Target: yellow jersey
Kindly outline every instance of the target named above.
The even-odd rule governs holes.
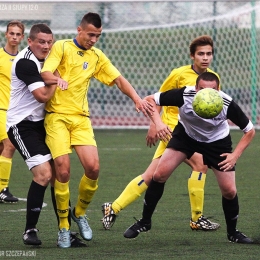
[[[185,86],[195,86],[196,84],[196,80],[199,75],[195,70],[194,70],[192,65],[187,65],[172,70],[170,74],[166,79],[162,85],[159,90],[159,92],[164,92],[173,89],[181,88]],[[169,126],[172,130],[177,125],[178,121],[178,107],[172,106],[163,106],[162,108],[162,112],[161,117],[163,122]],[[219,75],[213,71],[209,69],[206,70],[209,72],[211,72],[215,74],[219,77]]]
[[[50,53],[45,62],[41,72],[50,71],[53,73],[56,69],[60,75],[60,77],[68,82],[68,89],[63,91],[57,87],[54,95],[47,103],[45,108],[47,112],[52,112],[66,114],[76,114],[89,116],[89,109],[87,97],[90,81],[93,77],[106,85],[111,86],[114,84],[114,80],[121,75],[111,62],[101,50],[94,47],[88,50],[80,48],[75,39],[69,39],[65,40],[60,40],[54,43]]]
[[[16,56],[17,55],[12,55],[8,53],[3,49],[5,48],[0,48],[0,109],[5,110],[7,110],[9,105],[10,96],[11,84],[11,69],[13,61]]]

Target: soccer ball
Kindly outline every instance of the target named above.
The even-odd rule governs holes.
[[[210,119],[215,117],[222,111],[223,107],[223,100],[218,91],[214,89],[210,88],[205,88],[199,91],[198,91],[194,97],[192,104],[194,110],[197,115],[201,117],[206,119]]]

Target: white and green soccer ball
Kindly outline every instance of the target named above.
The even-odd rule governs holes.
[[[222,111],[223,107],[223,100],[218,91],[214,89],[210,88],[205,88],[199,91],[198,91],[194,97],[192,104],[194,110],[197,115],[201,117],[206,119],[210,119],[215,117]]]

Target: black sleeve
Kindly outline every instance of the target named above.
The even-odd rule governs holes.
[[[248,117],[245,114],[239,106],[238,104],[237,104],[232,100],[228,108],[227,113],[227,118],[230,120],[235,124],[242,130],[243,129],[248,125],[249,121]]]
[[[24,82],[27,86],[33,83],[38,82],[43,82],[43,80],[38,70],[37,66],[34,61],[26,59],[21,59],[16,63],[15,72],[18,78]]]
[[[185,88],[185,87],[178,89],[174,89],[164,92],[160,94],[160,106],[174,106],[181,107],[184,103],[183,95]]]

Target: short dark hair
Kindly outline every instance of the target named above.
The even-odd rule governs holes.
[[[211,37],[207,35],[203,35],[201,36],[200,36],[196,38],[191,42],[190,47],[190,55],[194,55],[198,46],[203,46],[210,45],[212,48],[212,53],[214,53],[214,45],[213,41]]]
[[[37,34],[40,33],[53,34],[51,30],[47,24],[43,23],[38,23],[40,24],[35,24],[31,27],[29,35],[29,37],[32,41],[33,40],[37,38]]]
[[[101,28],[102,25],[101,18],[98,13],[94,13],[88,12],[90,13],[85,14],[82,19],[80,23],[80,26],[84,28],[86,24],[91,24],[95,26],[97,28]]]
[[[201,74],[200,74],[197,79],[196,81],[196,85],[197,87],[200,80],[211,81],[215,81],[217,84],[218,87],[220,84],[219,77],[218,79],[217,75],[211,72],[205,72]]]
[[[25,28],[24,24],[20,21],[18,20],[14,20],[10,21],[7,25],[6,30],[7,33],[9,28],[10,27],[15,26],[19,27],[22,31],[22,34],[24,34]]]

